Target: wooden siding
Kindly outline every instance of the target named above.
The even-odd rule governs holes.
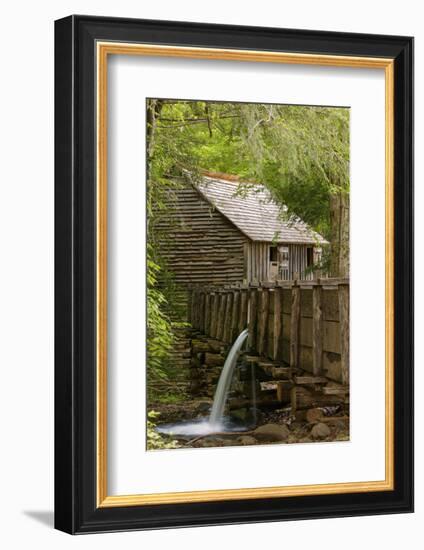
[[[161,246],[162,256],[166,259],[169,270],[173,273],[176,282],[185,286],[196,284],[213,284],[218,285],[242,282],[244,277],[244,246],[248,240],[236,227],[204,200],[194,188],[188,187],[173,192],[169,197],[169,204],[174,213],[166,217],[157,225],[163,236]]]
[[[262,281],[266,282],[272,279],[270,271],[270,249],[271,243],[249,241],[245,246],[245,261],[244,282]],[[311,245],[304,245],[282,244],[288,247],[289,253],[289,264],[288,269],[278,275],[274,280],[290,280],[297,277],[301,280],[313,280],[313,272],[307,272],[307,248],[312,248]],[[281,255],[278,253],[278,264],[281,260]],[[280,242],[277,246],[282,246]]]

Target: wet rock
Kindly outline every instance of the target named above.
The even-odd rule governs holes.
[[[242,445],[254,445],[258,443],[257,439],[256,439],[252,436],[240,436],[236,441]]]
[[[286,425],[272,424],[266,424],[261,426],[254,430],[253,434],[255,438],[261,441],[267,441],[271,442],[276,441],[286,441],[289,436],[289,430]]]
[[[213,403],[204,401],[204,402],[199,402],[196,409],[198,413],[206,413],[210,411],[212,404]]]
[[[319,423],[314,425],[311,431],[311,435],[313,439],[317,440],[321,440],[325,439],[331,434],[331,430],[330,429],[326,424],[322,423]]]
[[[238,408],[240,409],[235,409],[231,411],[231,417],[244,422],[250,419],[251,415],[249,409],[245,408]]]

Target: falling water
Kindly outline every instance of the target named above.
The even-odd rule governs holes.
[[[248,335],[248,329],[244,329],[240,334],[235,341],[228,354],[223,367],[215,393],[212,409],[209,419],[209,423],[214,426],[219,426],[222,422],[228,391],[230,386],[235,366],[236,366],[239,353]]]
[[[248,335],[248,329],[244,329],[240,334],[235,341],[230,350],[225,361],[217,386],[211,411],[209,418],[198,421],[181,422],[170,424],[165,424],[157,427],[157,432],[171,435],[199,436],[220,431],[232,431],[228,423],[224,423],[224,411],[228,392],[241,348],[246,340]],[[253,399],[253,405],[256,410],[256,394]],[[254,374],[252,372],[252,388]]]

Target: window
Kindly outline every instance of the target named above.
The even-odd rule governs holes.
[[[314,261],[313,249],[312,247],[308,247],[307,250],[307,267],[311,267],[313,265]]]
[[[269,261],[272,262],[277,262],[277,254],[278,254],[276,246],[270,246],[269,251]]]

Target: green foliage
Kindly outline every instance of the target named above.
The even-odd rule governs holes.
[[[179,447],[178,442],[167,436],[159,434],[156,430],[156,420],[160,413],[153,410],[149,410],[147,417],[147,446],[148,450],[173,449]]]
[[[334,234],[329,200],[337,193],[349,193],[349,110],[344,108],[171,100],[147,100],[148,172],[147,190],[148,236],[147,258],[148,266],[148,380],[172,379],[175,373],[169,359],[177,330],[183,326],[182,313],[175,308],[176,286],[160,250],[165,240],[173,238],[161,231],[161,220],[169,215],[169,193],[178,190],[187,170],[195,182],[202,169],[239,175],[242,181],[263,183],[267,186],[275,201],[280,204],[282,216],[297,215],[329,240]],[[244,193],[243,185],[239,185],[238,192]],[[324,254],[324,262],[329,263],[328,255]]]
[[[324,236],[330,237],[329,196],[339,192],[349,192],[349,109],[345,108],[193,101],[176,101],[166,100],[163,104],[156,128],[154,167],[155,180],[166,175],[180,175],[183,168],[196,175],[200,169],[237,174],[243,180],[264,183],[269,189],[277,202],[286,206],[290,212],[298,215]]]

